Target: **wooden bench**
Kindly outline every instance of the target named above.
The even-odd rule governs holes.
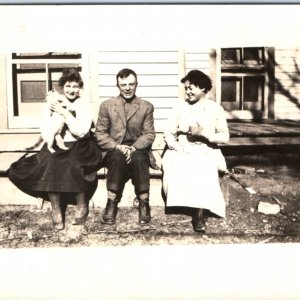
[[[242,155],[242,153],[253,153],[253,147],[259,147],[265,149],[277,147],[295,146],[300,147],[300,121],[262,121],[258,122],[248,121],[242,121],[236,122],[232,121],[228,123],[229,125],[231,139],[229,143],[225,145],[221,145],[221,149],[225,156],[230,155]],[[0,196],[0,205],[11,204],[36,204],[36,199],[24,194],[15,187],[7,178],[7,171],[11,163],[27,153],[34,153],[38,151],[41,145],[32,150],[25,150],[25,148],[32,146],[39,139],[39,132],[26,132],[18,131],[16,132],[6,132],[0,133],[0,181],[1,185]],[[151,183],[150,188],[151,201],[153,205],[164,205],[161,195],[161,178],[162,174],[160,170],[156,170],[150,169]],[[101,207],[105,206],[106,200],[106,188],[105,184],[106,172],[105,168],[98,171],[98,188],[93,198],[95,205]],[[152,148],[159,165],[161,161],[161,157],[165,144],[163,137],[163,133],[158,133]],[[120,206],[121,205],[127,206],[132,204],[134,197],[134,190],[132,184],[128,183],[125,188]]]

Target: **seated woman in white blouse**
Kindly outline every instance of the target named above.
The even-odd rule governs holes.
[[[8,172],[10,180],[20,189],[24,192],[30,195],[50,200],[52,208],[52,219],[56,230],[62,230],[64,227],[64,218],[62,214],[62,202],[67,194],[73,194],[77,202],[75,215],[72,221],[74,225],[84,223],[88,214],[88,201],[91,197],[97,186],[97,180],[96,173],[100,165],[102,157],[101,152],[93,139],[93,135],[90,132],[93,118],[88,101],[80,96],[80,92],[83,87],[83,82],[79,72],[75,69],[68,69],[63,71],[61,78],[59,80],[59,87],[62,89],[65,100],[63,104],[58,101],[53,101],[50,106],[46,105],[45,111],[42,117],[41,133],[44,140],[49,141],[48,137],[57,134],[57,123],[54,127],[53,113],[60,115],[60,117],[63,127],[59,133],[61,136],[64,148],[60,145],[54,144],[52,150],[52,145],[45,144],[38,154],[23,157],[12,164]],[[58,93],[56,97],[61,97]]]
[[[168,148],[163,157],[163,190],[165,194],[167,207],[188,207],[193,208],[192,224],[195,231],[200,232],[205,232],[206,228],[205,215],[205,211],[209,211],[221,217],[225,217],[225,201],[220,187],[219,178],[219,170],[226,171],[226,162],[217,144],[222,143],[226,143],[229,139],[229,133],[225,113],[222,107],[214,101],[209,99],[207,96],[208,91],[212,88],[211,79],[205,74],[198,70],[192,70],[180,81],[185,85],[186,95],[186,100],[181,100],[173,110],[164,133],[164,137]]]

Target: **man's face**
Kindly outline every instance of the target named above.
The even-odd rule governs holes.
[[[125,99],[129,99],[128,100],[134,97],[136,91],[137,85],[138,84],[136,79],[134,75],[130,74],[127,78],[122,78],[118,77],[117,87],[119,88],[121,96]]]

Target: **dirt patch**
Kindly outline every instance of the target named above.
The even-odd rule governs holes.
[[[99,220],[102,209],[96,208],[91,208],[87,221],[84,225],[76,226],[71,225],[70,221],[74,212],[74,207],[70,205],[66,212],[66,228],[59,232],[54,231],[52,226],[50,206],[45,205],[42,210],[27,206],[8,206],[2,207],[0,215],[0,248],[47,247],[113,246],[152,245],[176,245],[209,244],[270,243],[300,243],[300,188],[299,184],[300,174],[300,160],[298,154],[283,155],[279,153],[264,154],[239,157],[235,156],[227,158],[229,167],[240,165],[247,165],[261,171],[250,175],[242,174],[236,175],[254,189],[258,193],[251,195],[241,185],[226,176],[221,180],[227,204],[227,217],[224,219],[207,216],[207,232],[203,234],[195,233],[192,228],[191,217],[185,214],[171,213],[163,207],[152,207],[152,221],[150,225],[140,227],[137,222],[138,216],[138,210],[134,207],[119,207],[116,226],[102,225]],[[274,199],[278,200],[281,205],[280,211],[277,215],[258,213],[258,205],[261,201],[273,204],[277,203]]]

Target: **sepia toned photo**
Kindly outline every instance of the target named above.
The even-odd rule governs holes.
[[[56,283],[50,294],[27,289],[23,296],[5,290],[4,299],[117,299],[298,299],[300,291],[293,283],[295,279],[271,272],[272,280],[265,280],[265,275],[257,275],[265,263],[271,270],[276,267],[292,274],[296,269],[290,267],[300,243],[300,79],[300,43],[297,38],[300,28],[299,5],[141,5],[0,5],[0,20],[2,41],[0,47],[0,251],[16,263],[28,252],[30,258],[51,256],[50,269]],[[99,276],[108,282],[122,265],[129,277],[119,283],[123,289],[116,289],[111,282],[102,289],[96,285],[89,291],[81,291],[77,286],[71,293],[57,288],[56,263],[74,270],[94,265],[94,258],[106,271]],[[226,258],[237,259],[233,267],[245,264],[244,274],[260,278],[255,288],[249,292],[244,281],[238,276],[242,289],[229,288],[222,272],[215,278],[223,282],[216,291],[210,278],[219,261],[225,264],[223,269],[232,268]],[[152,292],[142,279],[135,276],[141,271],[148,278],[150,270],[157,273],[159,285]],[[91,271],[96,276],[90,281],[79,280],[73,273],[75,283],[86,286],[97,281],[98,271]],[[171,252],[175,260],[162,271],[159,267],[153,271],[151,265],[164,265]],[[193,274],[191,281],[183,280],[187,271]],[[164,276],[173,278],[164,286],[161,281]],[[56,258],[67,255],[68,259],[59,263]],[[285,260],[277,260],[279,253],[285,253]],[[256,270],[252,264],[262,259]],[[134,286],[126,280],[138,280]],[[175,287],[178,274],[180,285]],[[201,288],[200,279],[207,283]],[[41,272],[41,265],[33,264]]]

